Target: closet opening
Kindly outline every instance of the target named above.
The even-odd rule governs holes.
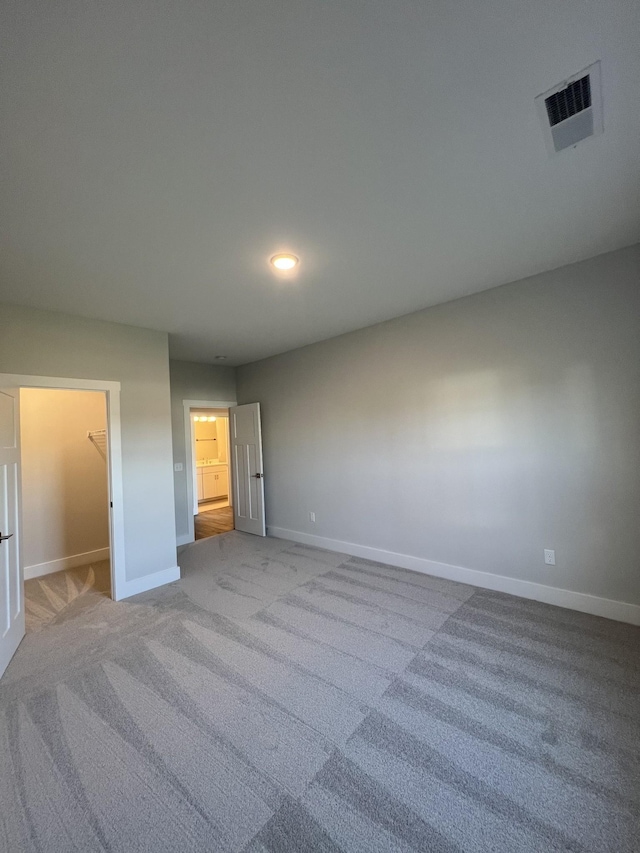
[[[111,597],[109,459],[106,393],[101,391],[22,387],[20,391],[20,425],[23,552],[26,631],[36,631],[53,622],[62,622],[72,609],[85,608],[104,597]]]

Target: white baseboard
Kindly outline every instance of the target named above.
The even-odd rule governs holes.
[[[371,560],[483,588],[505,593],[640,626],[640,605],[632,604],[532,582],[438,562],[413,556],[286,529],[269,526],[267,535]]]
[[[177,537],[176,543],[178,547],[182,545],[193,543],[194,539],[191,535],[187,533]]]
[[[140,593],[145,592],[178,580],[180,579],[180,568],[176,566],[135,579],[124,582],[118,585],[117,593],[114,600],[121,600]]]
[[[24,579],[27,580],[69,569],[108,559],[110,555],[110,549],[108,547],[69,556],[51,561],[24,567]]]

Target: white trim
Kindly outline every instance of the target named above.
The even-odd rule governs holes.
[[[100,391],[105,393],[106,401],[108,448],[108,481],[110,509],[109,515],[110,521],[109,527],[111,570],[111,596],[115,601],[125,596],[120,592],[125,589],[126,578],[124,531],[123,482],[120,404],[121,383],[117,381],[98,380],[14,374],[0,374],[0,385],[16,387],[47,388],[66,390]]]
[[[120,594],[119,600],[125,599],[131,596],[139,594],[176,581],[180,579],[180,568],[176,566],[151,574],[145,575],[139,578],[124,582],[119,590]]]
[[[192,424],[190,414],[191,408],[214,408],[227,409],[237,405],[237,401],[219,401],[183,400],[183,407],[185,442],[185,469],[187,492],[187,510],[188,532],[178,538],[177,545],[188,544],[195,541],[195,527],[193,511],[194,503],[194,482],[192,438]],[[230,503],[232,496],[232,475],[232,465],[231,454],[228,452]],[[230,432],[229,428],[228,437]]]
[[[498,591],[635,625],[640,625],[640,605],[623,602],[541,584],[433,561],[427,559],[282,528],[269,526],[267,535],[371,560],[491,590]]]
[[[8,386],[21,387],[31,387],[50,388],[64,390],[119,391],[121,387],[120,381],[95,380],[14,374],[0,374],[0,380]]]
[[[104,548],[73,555],[42,563],[24,567],[24,579],[27,580],[43,576],[68,569],[79,567],[103,560],[109,559],[110,553],[110,548]]]
[[[107,420],[108,438],[107,445],[109,464],[110,516],[111,570],[111,589],[112,599],[116,601],[123,597],[120,593],[122,585],[126,582],[126,575],[124,525],[124,498],[122,462],[121,420],[120,407],[120,390],[107,392]]]

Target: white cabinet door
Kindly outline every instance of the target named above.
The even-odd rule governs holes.
[[[229,491],[229,487],[228,468],[223,468],[218,472],[217,487],[217,492],[219,497],[228,497]]]
[[[197,491],[198,501],[202,501],[204,499],[203,484],[203,473],[201,469],[197,473]]]
[[[203,500],[210,500],[216,498],[216,475],[214,471],[210,469],[204,469],[203,474]]]

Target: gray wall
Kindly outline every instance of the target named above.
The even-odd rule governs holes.
[[[117,381],[121,382],[121,417],[124,493],[124,521],[126,580],[132,580],[176,566],[169,379],[168,337],[165,333],[17,306],[0,305],[0,372],[32,375]]]
[[[262,404],[267,525],[354,543],[631,603],[640,603],[640,439],[640,247],[635,246],[239,368],[238,401]],[[556,549],[556,567],[544,566],[543,548]],[[309,523],[308,511],[316,512],[316,524]]]
[[[174,472],[175,516],[176,533],[178,540],[188,535],[189,511],[187,499],[187,463],[185,445],[184,400],[219,401],[235,401],[236,395],[235,368],[172,360],[170,364],[171,390],[171,407],[174,463],[182,463],[183,471]]]

